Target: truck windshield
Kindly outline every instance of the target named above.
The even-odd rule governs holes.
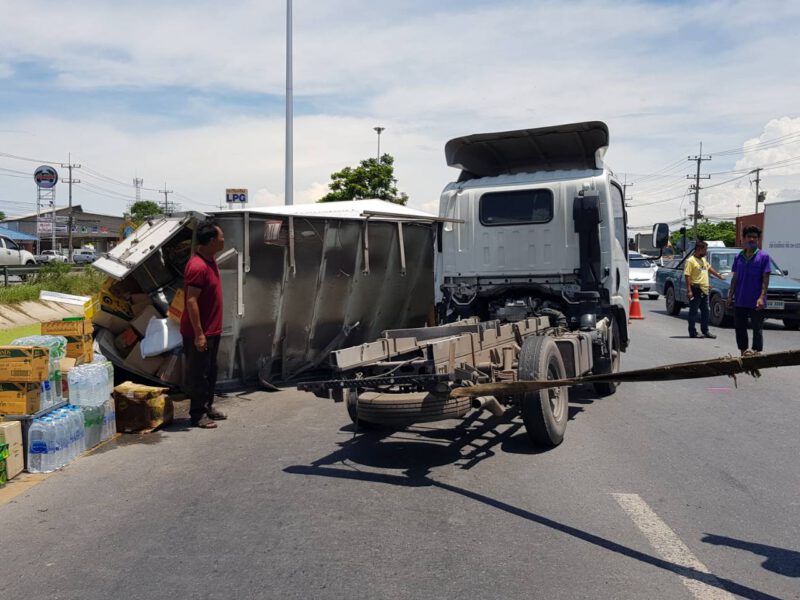
[[[636,258],[630,258],[629,261],[629,266],[632,268],[649,268],[653,266],[653,264],[650,260],[646,259]]]
[[[709,262],[714,269],[720,273],[731,272],[733,267],[733,264],[740,251],[731,251],[727,252],[715,252],[711,254]],[[771,262],[772,276],[782,276],[783,273],[773,259]]]

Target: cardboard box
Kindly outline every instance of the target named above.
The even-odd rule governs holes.
[[[153,376],[163,364],[166,359],[166,355],[161,355],[147,358],[143,358],[141,353],[140,344],[137,342],[128,355],[125,361],[127,367]]]
[[[101,311],[104,311],[116,316],[130,321],[133,317],[131,309],[131,304],[124,298],[116,294],[112,289],[115,282],[109,279],[104,285],[100,292],[96,296],[95,300],[100,306]]]
[[[83,361],[81,362],[91,362],[93,355],[93,339],[91,334],[87,335],[79,336],[68,336],[67,338],[66,357],[73,358]]]
[[[171,422],[173,418],[173,404],[169,397],[164,394],[166,388],[156,387],[126,382],[114,388],[114,395],[117,429],[120,433],[155,428]]]
[[[147,309],[147,308],[153,306],[148,297],[148,301],[144,302],[136,303],[131,304],[131,309],[134,316],[134,320],[139,316],[143,314]]]
[[[141,337],[145,336],[147,325],[151,318],[162,318],[162,316],[154,306],[148,304],[148,307],[139,315],[131,321],[131,326]]]
[[[94,314],[93,323],[98,326],[109,330],[112,334],[117,335],[121,334],[126,329],[130,326],[130,321],[106,311],[99,311]]]
[[[182,386],[184,377],[183,371],[184,365],[183,354],[179,352],[168,353],[164,362],[157,372],[157,377],[164,382],[176,386]]]
[[[0,381],[6,382],[29,383],[38,383],[49,378],[49,349],[41,347],[27,346],[0,346]]]
[[[87,335],[91,336],[93,329],[91,321],[82,318],[77,319],[43,322],[41,325],[41,331],[42,335],[56,335],[68,337],[73,336],[83,336]]]
[[[179,288],[176,292],[172,302],[170,303],[167,316],[172,319],[180,323],[185,306],[185,297],[183,289]]]
[[[0,423],[0,444],[8,444],[8,449],[9,455],[7,459],[7,471],[8,479],[11,479],[23,471],[24,467],[24,459],[25,449],[23,445],[21,421],[5,421]]]
[[[23,415],[34,414],[40,410],[41,383],[0,383],[0,414]]]
[[[74,358],[65,357],[60,360],[62,391],[62,395],[64,399],[68,399],[69,395],[68,376],[69,371],[77,364],[77,360]]]
[[[136,331],[131,327],[129,327],[114,339],[114,345],[118,352],[124,357],[129,355],[134,346],[138,344],[140,338]]]

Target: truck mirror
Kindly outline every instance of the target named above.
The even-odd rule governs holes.
[[[662,249],[667,246],[669,239],[669,227],[667,223],[658,223],[653,226],[652,245],[656,248]]]

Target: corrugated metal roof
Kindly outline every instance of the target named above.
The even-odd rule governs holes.
[[[364,213],[368,213],[374,218],[380,218],[381,213],[390,219],[401,219],[405,217],[412,219],[427,219],[436,220],[437,216],[426,212],[383,200],[373,199],[319,203],[298,204],[289,206],[277,206],[247,207],[217,212],[220,216],[236,212],[249,212],[253,214],[258,214],[282,216],[308,216],[357,219],[364,218]]]
[[[0,226],[0,235],[8,237],[15,241],[36,241],[37,237],[33,235],[28,234],[4,227]]]

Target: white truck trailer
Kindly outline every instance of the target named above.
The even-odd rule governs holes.
[[[800,199],[798,200],[765,204],[762,247],[773,259],[780,268],[788,272],[789,276],[796,279],[800,279]]]
[[[554,446],[562,442],[568,419],[568,388],[557,388],[513,397],[451,398],[452,388],[488,382],[560,378],[619,371],[621,354],[627,347],[629,294],[626,219],[622,187],[602,161],[610,141],[607,126],[599,121],[454,138],[444,147],[448,164],[459,169],[458,179],[446,186],[441,196],[438,229],[435,245],[436,327],[385,331],[377,341],[332,352],[331,365],[337,379],[302,383],[298,387],[345,403],[354,423],[400,426],[418,422],[464,417],[473,407],[498,413],[520,411],[530,440],[537,445]],[[597,383],[595,389],[600,396],[614,393],[616,383]]]

